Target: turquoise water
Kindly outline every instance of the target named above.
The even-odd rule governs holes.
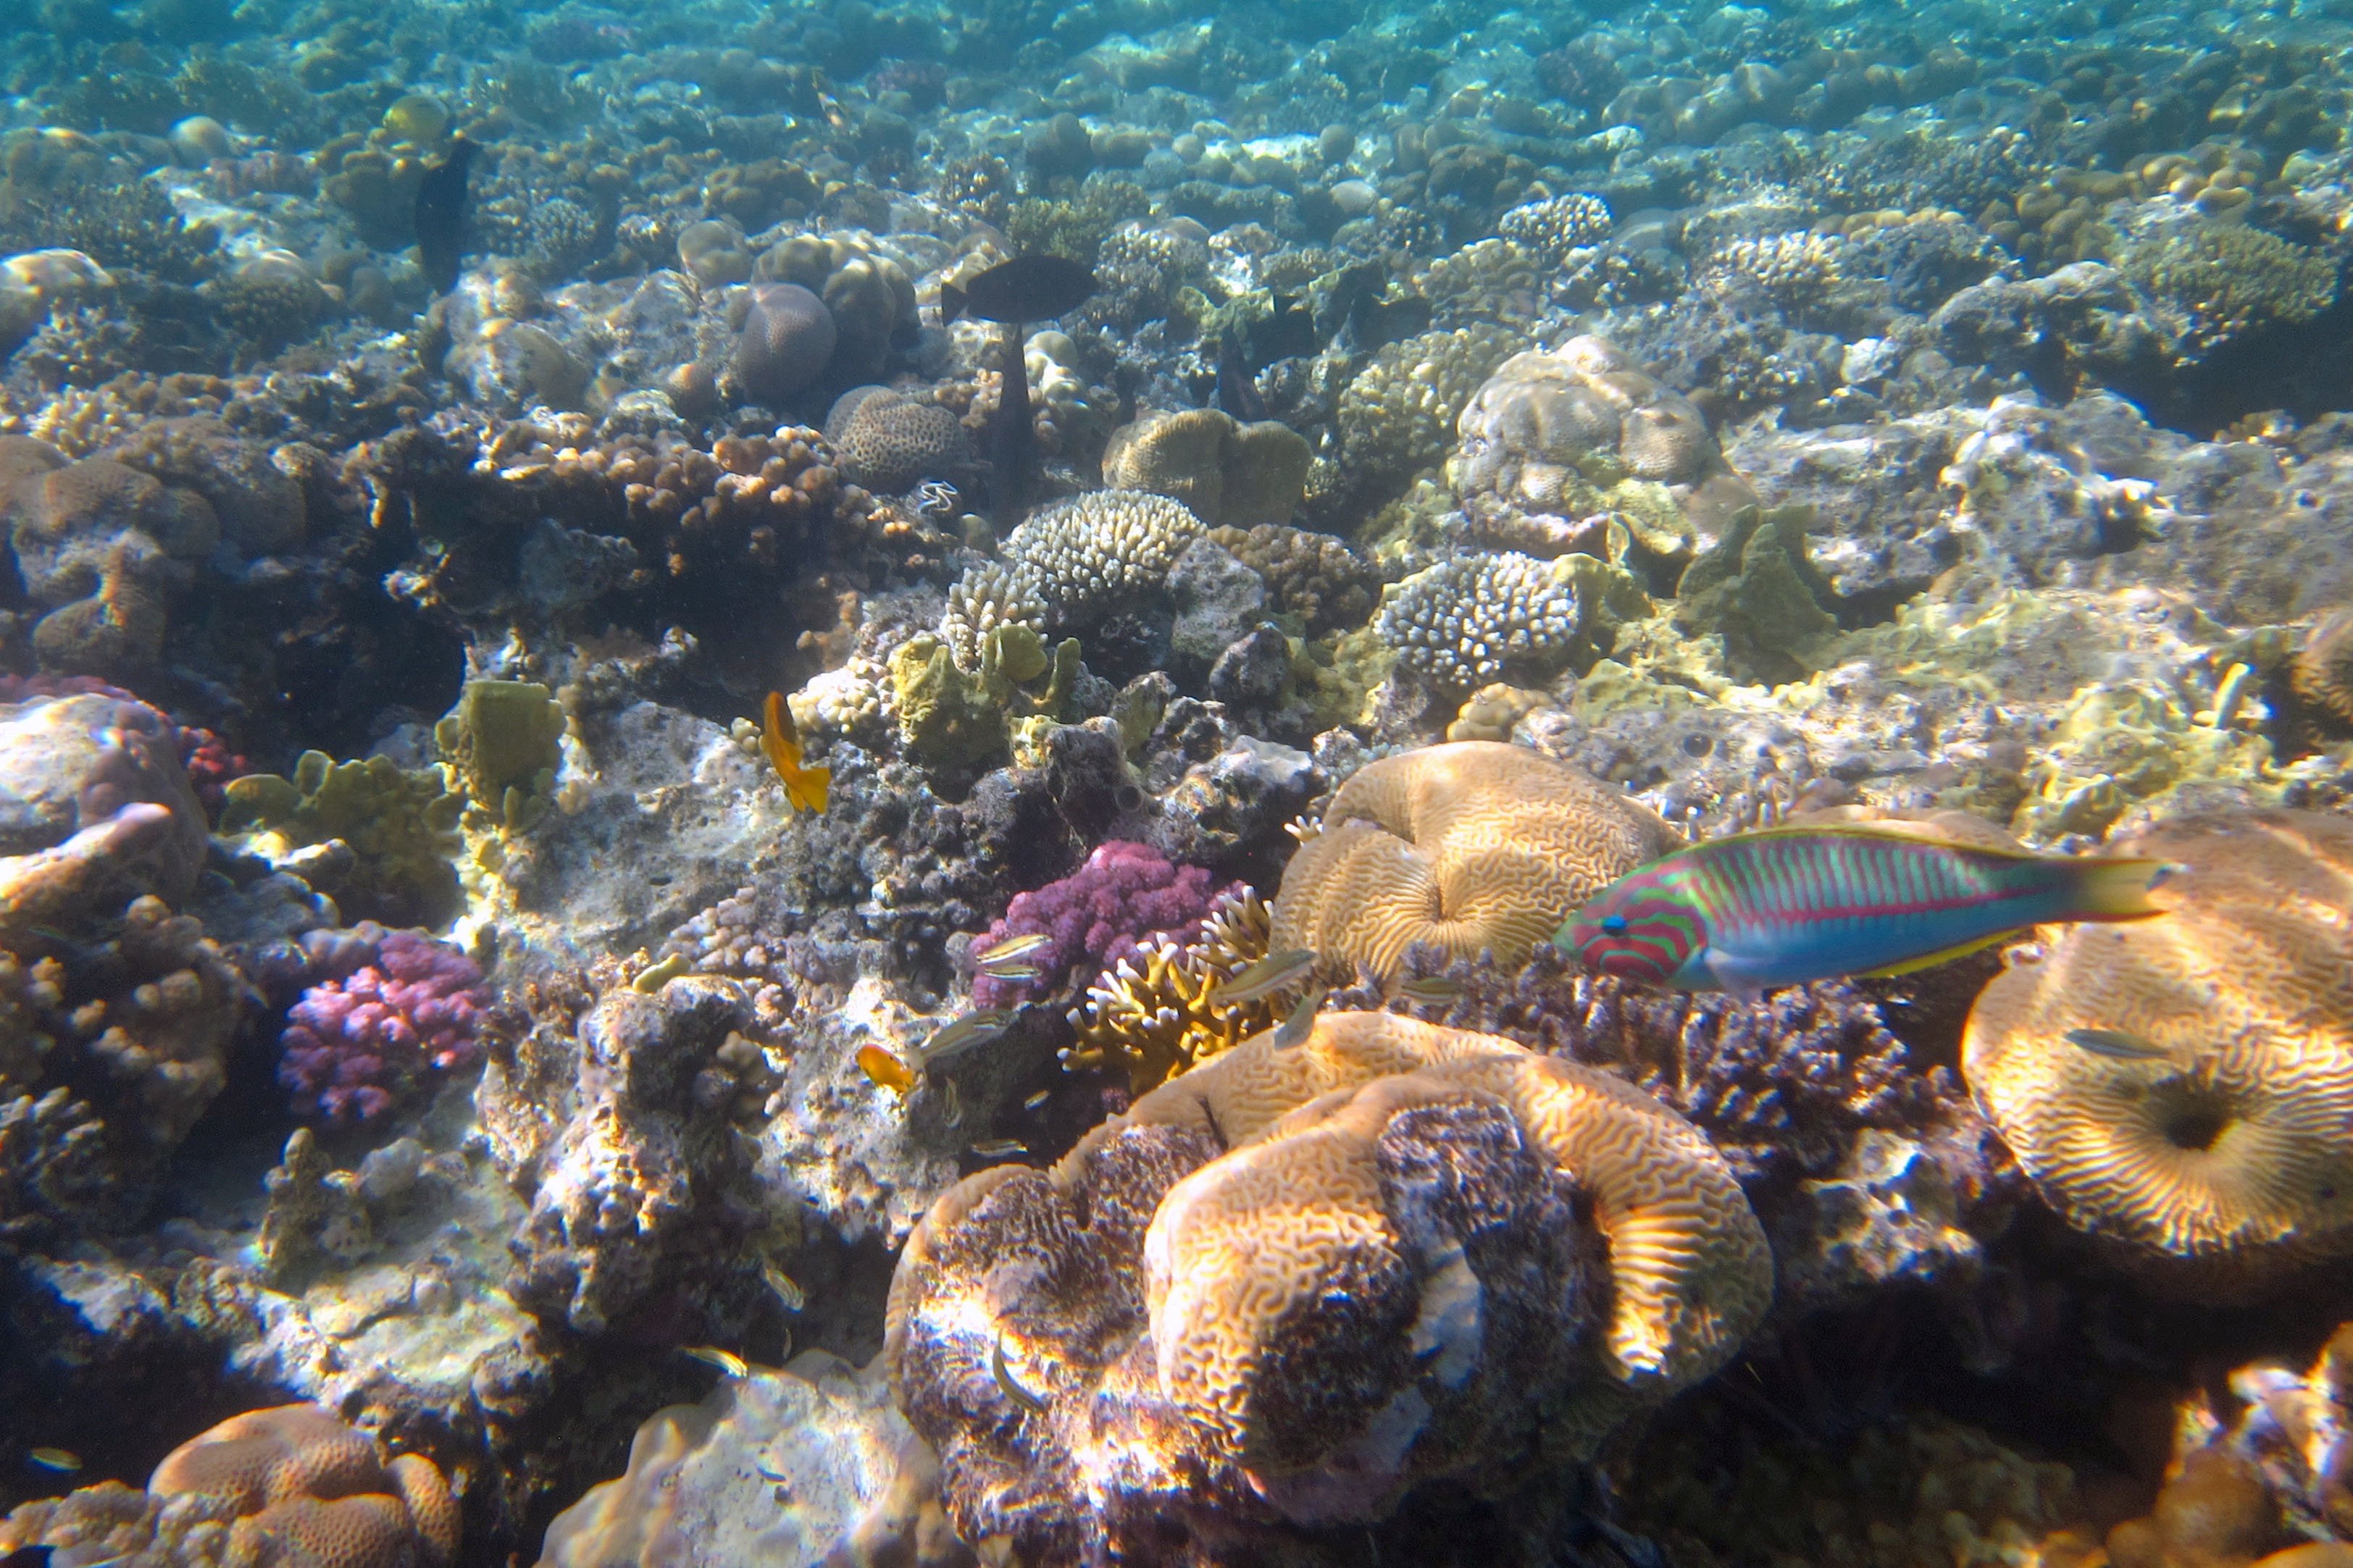
[[[1275,5],[15,0],[0,8],[0,1563],[1596,1564],[1612,1568],[2327,1568],[2348,1552],[2353,1240],[2353,382],[2347,9],[2320,5]],[[1869,849],[1766,848],[1728,893],[1652,879],[1577,927],[1588,900],[1684,846],[1767,828]],[[1874,918],[1993,942],[1860,977],[1798,925]],[[2000,884],[2100,858],[2147,865],[2039,928],[1987,915]],[[1767,972],[1791,952],[1821,961],[1761,995],[1653,983]]]

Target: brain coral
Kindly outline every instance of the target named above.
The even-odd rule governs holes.
[[[942,1454],[944,1500],[966,1539],[1004,1536],[1025,1563],[1229,1560],[1277,1541],[1287,1525],[1377,1518],[1419,1479],[1473,1471],[1489,1487],[1590,1447],[1624,1415],[1706,1375],[1732,1353],[1768,1305],[1773,1270],[1764,1237],[1729,1171],[1694,1127],[1616,1078],[1487,1037],[1378,1014],[1327,1014],[1295,1048],[1261,1036],[1142,1099],[1047,1172],[1004,1166],[968,1178],[941,1198],[910,1240],[892,1285],[885,1352],[902,1409]]]
[[[1461,741],[1401,753],[1367,764],[1341,785],[1324,812],[1322,829],[1292,858],[1275,900],[1271,949],[1306,949],[1387,977],[1396,974],[1409,945],[1427,942],[1449,958],[1470,958],[1490,949],[1503,964],[1517,965],[1580,904],[1616,879],[1681,843],[1665,820],[1577,769],[1518,746]]]
[[[381,1460],[375,1442],[321,1406],[293,1404],[235,1415],[173,1451],[157,1466],[143,1494],[112,1481],[22,1507],[0,1521],[0,1554],[45,1545],[62,1562],[321,1564],[325,1568],[443,1568],[453,1560],[459,1541],[460,1513],[438,1468],[419,1455]]]
[[[2137,1261],[2190,1291],[2232,1291],[2275,1276],[2306,1258],[2353,1252],[2353,820],[2306,812],[2263,810],[2179,816],[2118,837],[2110,847],[2181,866],[2153,892],[2167,917],[2122,926],[2069,926],[2035,956],[2016,960],[1979,996],[1965,1031],[1963,1065],[1970,1090],[2048,1200],[2073,1224],[2124,1248]],[[2086,1046],[2073,1033],[2111,1030]]]
[[[744,396],[759,399],[782,399],[804,389],[821,376],[838,342],[838,330],[833,317],[819,296],[797,283],[770,283],[754,287],[733,358],[733,375]]]
[[[2353,724],[2353,611],[2340,611],[2326,618],[2316,627],[2294,664],[2294,685],[2302,699],[2342,721]]]
[[[824,426],[824,435],[840,458],[843,474],[854,484],[892,492],[906,490],[923,478],[944,476],[965,458],[963,426],[953,412],[935,404],[916,403],[883,386],[855,387],[836,401]]]

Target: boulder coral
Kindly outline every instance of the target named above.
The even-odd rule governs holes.
[[[292,1405],[247,1412],[231,1417],[175,1449],[158,1465],[143,1492],[110,1481],[58,1498],[24,1504],[0,1521],[0,1556],[44,1547],[55,1561],[129,1563],[332,1564],[336,1568],[448,1568],[461,1539],[459,1509],[438,1467],[411,1453],[385,1460],[374,1440],[318,1405]]]
[[[1116,488],[1154,492],[1183,501],[1208,526],[1247,528],[1286,523],[1303,500],[1313,454],[1306,439],[1277,421],[1240,422],[1219,409],[1203,408],[1147,415],[1113,433],[1102,461],[1104,481]]]
[[[1681,844],[1680,837],[1662,817],[1574,767],[1504,743],[1460,741],[1402,753],[1362,767],[1336,791],[1317,830],[1291,859],[1275,900],[1271,948],[1301,949],[1388,977],[1398,973],[1409,946],[1424,942],[1447,958],[1473,958],[1489,950],[1502,964],[1517,965],[1585,900],[1624,874]]]
[[[884,1356],[902,1410],[942,1455],[944,1500],[966,1540],[1004,1537],[1022,1562],[1059,1564],[1121,1558],[1204,1563],[1266,1551],[1297,1527],[1378,1519],[1418,1482],[1444,1475],[1498,1490],[1585,1454],[1625,1416],[1707,1376],[1734,1352],[1769,1304],[1773,1268],[1764,1236],[1728,1169],[1695,1128],[1617,1078],[1487,1037],[1378,1014],[1335,1013],[1289,1049],[1263,1035],[1154,1092],[1087,1137],[1050,1171],[1003,1166],[968,1177],[937,1201],[902,1253],[891,1292]]]
[[[193,490],[168,486],[148,474],[107,457],[66,463],[62,454],[30,437],[0,437],[0,505],[27,592],[46,611],[34,629],[34,647],[45,669],[112,674],[146,668],[161,655],[167,625],[167,598],[221,539],[221,522],[206,499]]]
[[[2073,926],[2019,953],[1978,998],[1965,1030],[1963,1066],[1970,1090],[2047,1200],[2073,1225],[2114,1246],[2158,1280],[2196,1294],[2237,1294],[2275,1280],[2300,1263],[2353,1250],[2353,822],[2323,814],[2268,809],[2173,817],[2113,839],[2113,852],[2155,858],[2178,867],[2151,893],[2165,916],[2124,926]]]

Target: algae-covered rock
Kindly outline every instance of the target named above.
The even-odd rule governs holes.
[[[1826,641],[1837,633],[1832,589],[1808,558],[1805,541],[1810,514],[1803,509],[1745,509],[1737,515],[1727,535],[1684,573],[1679,586],[1675,619],[1687,633],[1720,633],[1734,669],[1773,683],[1800,679],[1818,663]]]
[[[545,816],[561,758],[560,741],[565,730],[565,714],[546,686],[534,682],[484,679],[467,682],[456,709],[435,726],[435,740],[472,800],[510,830],[526,830]]]
[[[335,898],[346,921],[375,917],[389,923],[441,926],[456,912],[460,896],[452,859],[461,846],[457,827],[467,800],[446,787],[437,770],[405,770],[385,756],[338,763],[322,752],[303,752],[290,778],[271,774],[248,775],[227,784],[218,832],[275,862],[293,861],[307,881]],[[345,854],[300,852],[339,844]]]
[[[890,670],[902,740],[909,752],[926,767],[952,770],[981,767],[1004,756],[1011,740],[1011,720],[1060,717],[1079,669],[1079,643],[1066,638],[1050,655],[1035,629],[1018,622],[992,628],[981,641],[981,669],[969,673],[957,665],[945,643],[927,633],[913,638],[892,654]],[[1047,683],[1041,694],[1025,689],[1043,676]]]

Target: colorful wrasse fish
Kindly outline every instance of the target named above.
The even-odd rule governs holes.
[[[976,965],[982,973],[1000,975],[1008,966],[1019,964],[1022,960],[1048,946],[1052,939],[1044,932],[1030,932],[1010,937],[989,947],[977,955]]]
[[[788,802],[796,810],[821,814],[827,809],[830,778],[830,768],[804,765],[802,751],[790,713],[780,693],[770,691],[763,710],[762,747],[783,783]]]
[[[1464,987],[1459,983],[1442,976],[1428,976],[1402,982],[1397,988],[1398,994],[1419,1005],[1439,1006],[1451,1004],[1462,995]]]
[[[1843,825],[1770,828],[1709,840],[1653,861],[1602,891],[1560,928],[1554,940],[1596,973],[1694,990],[1720,988],[1751,1000],[1768,988],[1839,976],[1903,973],[1963,956],[2042,922],[2137,920],[2162,912],[2146,895],[2169,867],[2153,859],[2072,858],[1964,845],[1894,828]]]
[[[1019,1156],[1028,1152],[1026,1144],[1018,1139],[1002,1138],[976,1142],[970,1145],[972,1154],[984,1158],[1000,1159]]]
[[[684,1347],[681,1353],[712,1367],[729,1378],[744,1379],[750,1375],[749,1366],[741,1356],[722,1347],[711,1346]]]
[[[1273,1034],[1274,1047],[1279,1050],[1290,1050],[1304,1043],[1312,1036],[1316,1017],[1326,992],[1319,987],[1304,995]]]
[[[1004,1033],[1013,1016],[1008,1011],[976,1010],[962,1014],[931,1036],[920,1049],[920,1060],[927,1066],[992,1040]]]

